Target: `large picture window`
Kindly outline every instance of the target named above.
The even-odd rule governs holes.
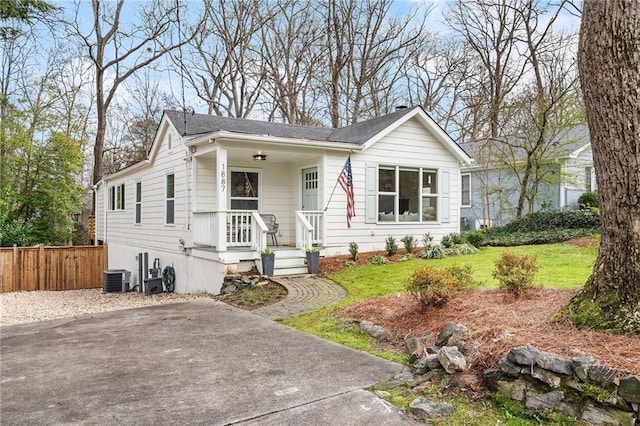
[[[175,174],[170,174],[166,176],[166,215],[165,224],[175,224]]]
[[[438,170],[392,166],[379,166],[378,171],[378,222],[406,222],[437,221],[438,203]]]
[[[231,171],[230,204],[230,208],[233,210],[259,210],[259,173],[256,171]]]

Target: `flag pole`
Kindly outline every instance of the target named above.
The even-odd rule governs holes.
[[[334,194],[336,189],[338,185],[338,181],[337,178],[332,191],[325,207],[323,211],[326,212]],[[345,163],[342,170],[343,170],[349,160],[350,156],[350,153],[348,157],[345,161]]]

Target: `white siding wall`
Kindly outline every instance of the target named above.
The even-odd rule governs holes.
[[[191,165],[186,159],[187,152],[182,144],[181,139],[171,126],[167,126],[160,136],[161,142],[152,165],[108,181],[105,190],[114,185],[125,184],[125,211],[107,211],[107,221],[106,240],[109,245],[109,268],[126,268],[137,273],[136,255],[140,252],[149,252],[150,264],[154,258],[160,258],[161,268],[173,264],[176,269],[176,292],[204,291],[218,293],[221,280],[211,278],[219,268],[224,272],[224,267],[214,262],[187,258],[182,251],[178,240],[190,241],[186,209],[191,195],[188,189],[187,176],[192,174]],[[165,224],[166,204],[166,176],[172,172],[175,176],[174,224]],[[138,181],[142,182],[142,201],[141,224],[134,224],[136,187]],[[214,185],[207,170],[196,162],[195,173],[204,173],[209,179],[204,179],[205,185]],[[172,150],[167,149],[168,131],[172,131]],[[198,262],[203,263],[195,269],[191,268]],[[198,273],[203,277],[189,276]],[[101,203],[105,199],[101,193]],[[205,201],[196,199],[196,203]]]
[[[385,248],[385,239],[389,236],[393,236],[399,241],[404,235],[411,235],[419,241],[424,234],[429,232],[437,242],[443,235],[453,232],[459,232],[459,213],[460,201],[459,164],[455,157],[430,135],[426,129],[416,120],[410,120],[363,152],[351,154],[354,186],[356,215],[352,220],[350,230],[346,225],[346,195],[340,187],[336,190],[327,212],[327,234],[330,247],[326,250],[327,254],[348,252],[348,245],[352,240],[358,243],[360,251],[381,250]],[[449,172],[449,223],[404,223],[382,224],[365,223],[365,166],[372,163],[382,165],[392,165],[412,167],[434,168],[439,170],[439,179],[442,179],[443,172]],[[344,165],[347,155],[329,154],[327,158],[327,171],[325,178],[327,186],[323,189],[327,199]],[[441,181],[440,188],[444,188]],[[444,216],[441,210],[440,217]]]
[[[195,172],[194,187],[195,191],[194,210],[199,211],[210,211],[216,209],[216,162],[215,158],[203,157],[194,158],[195,166]]]
[[[97,239],[104,241],[105,236],[104,229],[105,207],[105,194],[108,193],[107,187],[104,184],[99,186],[96,192],[96,200],[95,223],[97,234]]]

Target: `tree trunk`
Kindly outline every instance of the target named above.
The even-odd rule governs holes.
[[[579,69],[594,158],[602,223],[602,232],[599,254],[592,274],[581,291],[569,304],[567,311],[577,325],[604,328],[623,333],[640,333],[640,19],[640,0],[626,1],[586,0],[584,4],[579,49]]]

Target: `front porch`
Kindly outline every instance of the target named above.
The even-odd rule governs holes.
[[[193,212],[192,234],[193,238],[193,248],[206,257],[217,260],[228,265],[237,265],[248,262],[256,265],[261,271],[260,253],[267,248],[275,252],[275,275],[288,275],[306,273],[305,252],[309,247],[322,247],[324,243],[324,211],[295,211],[295,241],[280,240],[284,234],[277,235],[273,240],[269,234],[269,229],[259,212],[254,210],[227,210],[225,211],[201,211]],[[277,238],[279,245],[273,244]]]

